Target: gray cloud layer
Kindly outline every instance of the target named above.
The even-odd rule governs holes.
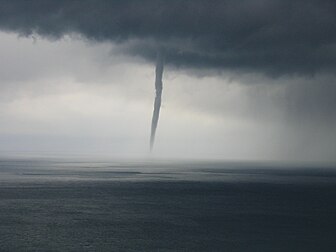
[[[57,38],[67,33],[79,33],[92,40],[110,40],[123,44],[125,51],[142,56],[149,60],[154,60],[157,45],[165,47],[166,53],[166,62],[170,65],[194,68],[229,69],[260,72],[270,74],[311,74],[323,71],[331,72],[335,70],[336,62],[336,2],[331,0],[322,1],[314,0],[247,0],[243,1],[229,0],[214,1],[192,0],[173,0],[169,1],[157,0],[102,0],[98,1],[88,0],[79,1],[71,0],[45,0],[23,1],[3,0],[0,5],[0,29],[18,32],[25,35],[36,33],[50,37]]]

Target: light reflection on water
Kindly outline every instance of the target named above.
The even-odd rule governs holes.
[[[281,183],[334,183],[336,176],[336,167],[328,166],[292,166],[268,163],[228,162],[186,162],[178,161],[174,162],[152,161],[135,161],[129,162],[121,161],[101,162],[57,160],[29,159],[27,160],[0,160],[0,180],[2,183],[20,181],[20,182],[47,181],[74,181],[78,180],[109,181],[188,181],[258,182]]]
[[[311,166],[290,166],[266,163],[205,162],[113,161],[80,161],[36,159],[1,159],[0,167],[0,251],[228,251],[232,252],[267,251],[333,251],[336,244],[333,237],[336,230],[336,171],[333,167]]]

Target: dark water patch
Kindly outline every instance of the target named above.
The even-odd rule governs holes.
[[[284,176],[291,176],[319,177],[323,177],[336,178],[336,168],[303,168],[299,169],[295,168],[277,168],[271,167],[262,169],[258,168],[244,168],[246,169],[238,168],[229,168],[219,169],[221,168],[213,169],[200,169],[194,170],[195,172],[199,171],[200,172],[212,173],[221,174],[234,174],[261,175]]]
[[[44,185],[24,187],[0,188],[0,234],[2,238],[2,248],[13,251],[35,250],[33,251],[52,250],[60,251],[69,250],[82,250],[85,246],[94,250],[110,251],[112,249],[122,251],[230,251],[316,251],[321,248],[325,251],[332,251],[335,244],[333,237],[336,224],[336,185],[279,185],[260,183],[185,182],[142,182],[58,183],[54,182],[52,186]]]
[[[152,164],[147,167],[140,163],[138,169],[134,163],[129,165],[112,164],[107,169],[108,164],[62,163],[57,164],[44,162],[37,164],[31,163],[16,165],[9,163],[4,164],[0,162],[0,173],[2,181],[0,185],[0,251],[229,251],[256,252],[289,251],[334,251],[336,244],[334,237],[336,230],[336,183],[332,169],[299,168],[295,167],[291,170],[287,167],[280,168],[251,165],[247,167],[237,165],[233,168],[230,164],[206,163]],[[27,180],[26,177],[34,177],[35,180]],[[85,180],[76,179],[84,176]],[[224,179],[219,174],[225,174]]]

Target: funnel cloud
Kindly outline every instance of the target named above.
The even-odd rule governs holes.
[[[0,150],[48,149],[43,145],[48,142],[51,150],[85,148],[123,155],[147,155],[149,147],[153,148],[160,113],[163,68],[169,69],[164,78],[169,81],[169,89],[165,90],[165,97],[169,102],[169,107],[165,111],[165,125],[160,124],[160,136],[165,144],[155,150],[155,157],[183,157],[240,159],[309,160],[335,161],[336,139],[336,1],[300,0],[215,0],[211,1],[197,0],[122,0],[57,0],[2,0],[0,6],[0,88],[0,143]],[[77,137],[84,140],[70,148],[69,137]],[[153,99],[153,68],[156,64],[155,101]],[[83,143],[92,136],[97,145]]]
[[[155,92],[156,92],[154,104],[154,108],[153,112],[151,129],[150,144],[150,150],[152,151],[154,145],[156,132],[157,127],[159,118],[161,103],[161,99],[163,86],[162,79],[163,74],[164,64],[163,54],[160,52],[158,52],[157,57],[156,67],[155,74],[156,74],[155,79]]]

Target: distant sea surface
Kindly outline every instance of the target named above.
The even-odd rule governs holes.
[[[336,251],[336,167],[312,165],[291,165],[264,163],[161,161],[98,161],[59,159],[28,159],[1,158],[0,163],[0,251],[225,251],[229,252],[314,251]]]

